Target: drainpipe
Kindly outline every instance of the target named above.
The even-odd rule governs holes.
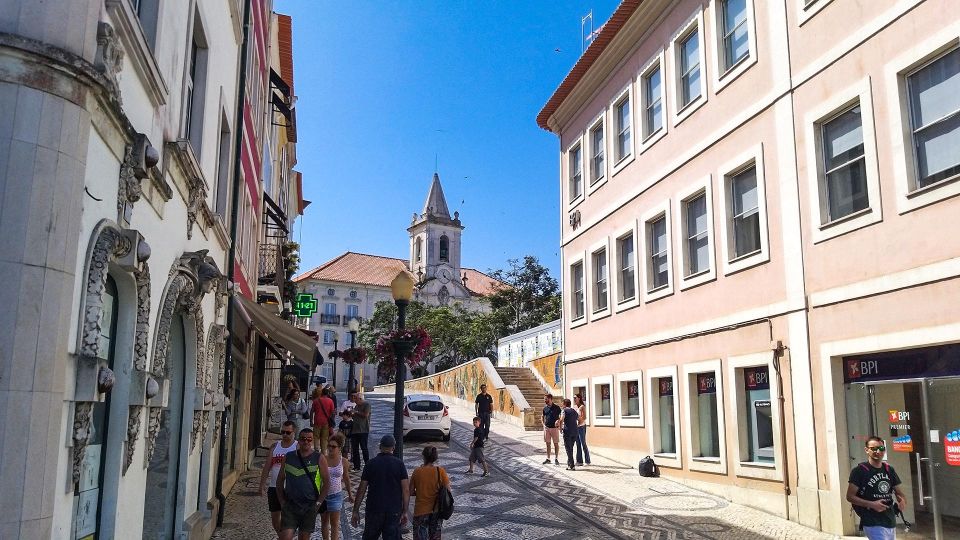
[[[241,172],[242,162],[244,105],[246,98],[246,77],[251,3],[259,0],[246,0],[244,4],[242,23],[243,31],[239,69],[238,96],[235,126],[235,147],[231,210],[230,237],[230,248],[228,254],[228,279],[232,287],[232,292],[236,294],[235,277],[236,249],[236,239],[238,227],[239,198],[243,180]],[[216,496],[219,502],[216,524],[218,528],[222,526],[225,513],[226,496],[223,492],[223,467],[229,449],[225,448],[226,442],[227,414],[222,414],[219,435],[219,465],[216,472]],[[225,351],[224,391],[233,386],[232,376],[233,372],[232,344],[233,322],[235,310],[232,294],[225,313],[228,341]],[[236,415],[236,403],[231,402],[230,405]]]
[[[792,493],[790,481],[789,465],[787,447],[784,387],[781,362],[784,356],[785,348],[780,340],[774,340],[773,336],[772,321],[768,319],[768,326],[770,334],[770,339],[771,349],[773,354],[772,361],[776,374],[777,382],[779,407],[780,447],[781,461],[783,465],[783,484],[787,516],[789,520],[789,498]]]

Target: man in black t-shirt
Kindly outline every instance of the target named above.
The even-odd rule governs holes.
[[[860,525],[869,540],[891,540],[895,539],[896,521],[895,503],[901,511],[906,508],[906,500],[900,488],[901,481],[893,467],[882,460],[886,449],[883,440],[873,435],[866,441],[865,450],[869,460],[859,464],[850,472],[846,497],[860,517]]]
[[[559,465],[559,438],[560,428],[558,424],[561,414],[561,409],[557,404],[553,403],[553,395],[548,393],[544,399],[545,405],[542,412],[542,421],[544,429],[544,440],[546,445],[547,457],[543,464],[549,464],[551,453],[551,442],[553,443],[554,455],[554,464]]]
[[[493,408],[493,397],[487,392],[487,388],[485,384],[481,384],[480,389],[480,393],[476,396],[475,405],[475,415],[481,419],[481,427],[484,431],[484,436],[489,438],[490,420]]]
[[[579,414],[577,410],[572,407],[571,399],[564,399],[564,407],[561,414],[561,422],[564,442],[567,458],[568,470],[575,470],[574,457],[573,449],[578,436],[578,422]]]
[[[359,526],[360,516],[358,511],[369,486],[369,497],[367,501],[363,534],[363,540],[373,540],[382,537],[386,540],[400,540],[400,529],[407,521],[407,509],[409,505],[409,483],[408,476],[404,463],[393,454],[396,442],[393,436],[387,434],[380,439],[379,454],[370,460],[363,469],[352,513],[351,524],[355,527]]]

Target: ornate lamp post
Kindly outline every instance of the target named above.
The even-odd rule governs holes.
[[[351,349],[356,348],[356,338],[359,327],[359,321],[355,318],[351,318],[348,323],[348,330],[351,337]],[[354,366],[355,362],[351,361],[349,364],[349,371],[348,375],[349,379],[347,384],[348,394],[356,391],[356,387],[354,383]]]
[[[336,368],[339,354],[338,349],[338,345],[339,337],[338,333],[334,331],[333,334],[333,338],[335,353],[333,356],[332,377],[332,381],[331,383],[335,388],[336,384]]]
[[[394,437],[396,441],[395,456],[402,459],[403,441],[403,419],[402,414],[404,395],[405,367],[405,356],[412,351],[414,344],[407,340],[397,339],[392,342],[396,358],[394,428]],[[401,271],[391,282],[392,295],[398,310],[397,330],[403,330],[405,326],[406,309],[413,294],[414,281],[407,271]]]

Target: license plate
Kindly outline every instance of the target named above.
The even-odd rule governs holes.
[[[421,420],[431,420],[435,419],[435,416],[429,415],[420,415],[419,418]]]

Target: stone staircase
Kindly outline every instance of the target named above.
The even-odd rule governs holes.
[[[524,397],[533,409],[537,424],[533,427],[527,427],[528,430],[542,430],[542,418],[543,398],[546,390],[529,368],[523,367],[496,367],[496,371],[506,385],[516,385]],[[556,403],[559,396],[555,396]],[[563,398],[559,398],[561,404]]]

